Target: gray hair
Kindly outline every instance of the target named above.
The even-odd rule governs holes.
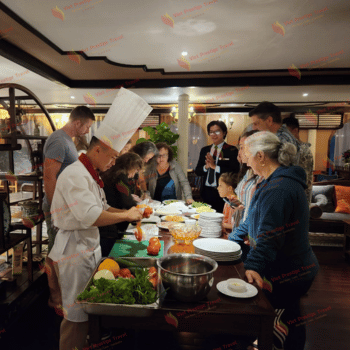
[[[249,149],[250,153],[254,156],[261,150],[269,159],[277,161],[280,165],[288,166],[292,165],[295,161],[297,150],[296,146],[288,142],[282,143],[276,135],[271,132],[267,131],[262,131],[264,132],[259,132],[249,137],[245,140],[245,144]]]
[[[149,153],[153,153],[156,157],[158,154],[158,150],[156,146],[153,142],[149,141],[145,141],[135,145],[128,151],[138,154],[143,160]]]

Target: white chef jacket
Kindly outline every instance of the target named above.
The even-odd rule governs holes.
[[[98,227],[92,225],[98,218],[101,214],[103,210],[107,210],[110,206],[106,202],[105,194],[82,163],[78,160],[69,166],[62,172],[58,178],[52,202],[51,209],[53,224],[59,228],[54,244],[49,256],[57,264],[59,271],[59,280],[61,289],[64,314],[66,319],[73,322],[83,322],[88,321],[88,316],[79,305],[75,305],[74,301],[77,295],[82,292],[102,256],[101,255],[100,239]],[[74,258],[78,263],[73,263]]]

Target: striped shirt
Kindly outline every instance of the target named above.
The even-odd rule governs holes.
[[[263,177],[253,176],[253,173],[251,169],[249,169],[237,186],[235,190],[235,192],[240,202],[244,205],[245,209],[244,210],[243,221],[246,219],[251,201],[257,186],[263,179]]]

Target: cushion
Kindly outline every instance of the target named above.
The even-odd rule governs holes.
[[[325,204],[319,205],[323,212],[333,212],[335,211],[335,207],[333,199],[334,197],[334,185],[317,186],[315,184],[312,188],[312,203],[317,203],[318,199],[320,201],[322,197],[322,201],[324,201],[324,197],[317,195],[324,195],[327,201]],[[315,197],[318,196],[317,198]]]
[[[340,213],[346,213],[350,214],[350,187],[344,186],[335,186],[335,190],[336,200],[337,206],[335,212]]]
[[[335,210],[335,213],[343,213],[350,214],[350,206],[345,200],[341,199],[342,200],[337,201],[337,206]]]

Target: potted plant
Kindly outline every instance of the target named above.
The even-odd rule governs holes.
[[[345,167],[348,171],[350,167],[350,149],[346,151],[345,151],[342,156],[344,160],[344,169]]]
[[[162,142],[164,142],[171,146],[173,150],[175,160],[177,157],[177,146],[174,146],[174,144],[178,139],[180,135],[176,134],[171,131],[169,126],[167,123],[163,122],[154,128],[149,126],[143,128],[142,130],[144,130],[150,137],[150,139],[148,140],[144,138],[141,138],[136,141],[136,144],[147,141],[151,141],[155,143]]]

